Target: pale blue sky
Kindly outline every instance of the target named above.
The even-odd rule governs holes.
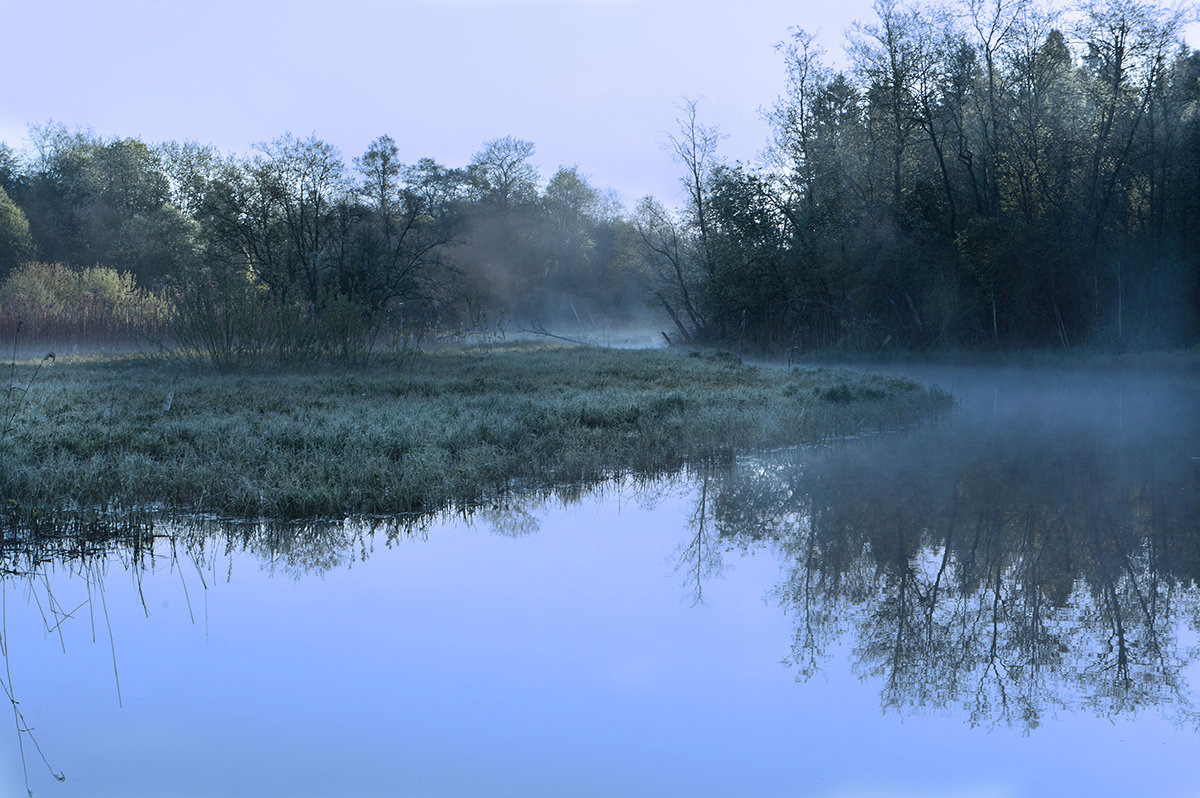
[[[102,136],[135,136],[147,141],[190,138],[237,153],[289,131],[302,137],[313,133],[339,147],[348,162],[381,133],[394,137],[406,162],[429,155],[449,165],[464,165],[486,140],[511,135],[536,143],[535,162],[547,176],[560,165],[576,165],[598,185],[615,187],[629,203],[650,192],[669,200],[676,191],[676,169],[661,146],[683,96],[702,98],[702,116],[729,135],[724,149],[731,158],[753,159],[766,143],[769,130],[758,112],[778,95],[783,83],[782,61],[772,45],[788,36],[788,26],[823,27],[836,48],[846,24],[870,12],[871,0],[811,3],[788,0],[559,0],[442,0],[438,2],[347,0],[338,3],[208,0],[202,3],[147,0],[0,0],[7,76],[0,84],[0,138],[16,146],[25,136],[27,123],[52,119],[71,126],[89,126]]]
[[[337,3],[302,0],[0,0],[0,16],[6,76],[0,83],[0,140],[21,145],[29,122],[55,121],[90,128],[103,137],[134,136],[149,142],[189,138],[237,153],[289,131],[299,136],[315,134],[338,147],[348,163],[382,133],[394,137],[406,162],[429,155],[450,166],[464,165],[486,140],[510,135],[536,143],[535,163],[546,177],[561,165],[575,165],[598,186],[616,188],[627,204],[650,192],[671,203],[676,199],[678,170],[661,147],[683,97],[701,98],[701,119],[727,133],[722,152],[731,159],[754,160],[770,134],[760,112],[782,91],[783,62],[773,48],[794,25],[817,31],[832,57],[840,58],[844,29],[854,21],[872,17],[871,0],[510,0],[343,0]]]

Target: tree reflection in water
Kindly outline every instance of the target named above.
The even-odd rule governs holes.
[[[961,706],[973,724],[1003,722],[1035,728],[1049,710],[1086,708],[1110,716],[1157,704],[1193,723],[1197,718],[1182,673],[1197,654],[1179,641],[1200,625],[1200,465],[1186,447],[1197,441],[1191,428],[1153,437],[1097,436],[1084,428],[1043,430],[1029,438],[1003,431],[987,436],[960,436],[952,426],[853,444],[834,449],[739,463],[700,497],[722,538],[732,545],[772,545],[791,572],[775,593],[782,606],[794,615],[796,628],[790,661],[804,678],[814,673],[839,641],[850,639],[859,675],[882,680],[882,706],[903,711]]]

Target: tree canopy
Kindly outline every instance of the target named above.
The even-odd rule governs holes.
[[[776,348],[911,346],[1176,346],[1195,342],[1200,334],[1200,254],[1196,197],[1200,174],[1200,53],[1188,53],[1180,37],[1182,13],[1135,0],[1094,0],[1060,16],[1029,0],[974,0],[957,16],[930,4],[879,0],[876,20],[855,26],[849,37],[850,69],[839,73],[827,65],[812,36],[800,30],[780,48],[787,66],[788,86],[770,114],[776,141],[764,165],[729,168],[708,153],[711,140],[691,105],[673,142],[689,192],[688,206],[669,220],[646,204],[641,219],[648,254],[660,276],[657,295],[684,338]]]
[[[786,87],[767,115],[775,134],[760,164],[728,163],[720,153],[721,134],[693,100],[681,104],[678,128],[663,142],[679,169],[684,202],[674,209],[649,196],[629,211],[570,164],[544,178],[533,142],[509,136],[490,140],[462,167],[423,158],[404,164],[398,142],[385,134],[349,162],[326,140],[285,134],[237,157],[194,142],[150,144],[47,124],[32,126],[28,153],[0,144],[0,274],[32,258],[78,269],[100,266],[132,273],[141,287],[173,293],[187,309],[207,308],[228,346],[244,338],[265,347],[314,329],[344,342],[371,340],[384,328],[536,326],[630,319],[651,307],[672,342],[774,351],[821,349],[1191,346],[1200,341],[1200,56],[1182,42],[1183,11],[1144,0],[1085,0],[1055,11],[1035,0],[975,0],[951,9],[921,0],[878,0],[874,16],[848,33],[846,69],[833,68],[812,35],[799,29],[779,46]],[[234,318],[251,327],[232,335]]]

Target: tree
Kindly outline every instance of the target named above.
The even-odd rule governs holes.
[[[361,180],[356,190],[366,212],[356,231],[355,255],[340,273],[340,288],[372,314],[384,313],[391,302],[414,304],[428,300],[434,292],[433,283],[441,274],[443,250],[456,236],[452,207],[434,184],[446,171],[428,158],[416,168],[405,167],[398,159],[398,149],[391,137],[383,136],[374,141],[355,164]]]
[[[916,12],[902,9],[896,0],[876,0],[875,9],[879,21],[875,24],[857,25],[852,48],[855,65],[867,88],[868,118],[887,152],[890,168],[893,214],[899,214],[903,205],[904,171],[905,154],[913,142],[913,132],[917,125],[913,98],[922,60],[920,43],[916,36],[921,24]]]
[[[717,148],[722,137],[717,128],[700,124],[698,120],[698,102],[685,98],[681,109],[684,115],[677,119],[678,133],[668,136],[669,149],[673,157],[684,169],[684,174],[681,178],[687,200],[686,207],[686,218],[696,237],[696,247],[702,267],[710,276],[716,272],[716,263],[710,240],[710,225],[708,201],[709,182],[715,168],[720,165]]]
[[[373,140],[364,155],[355,159],[356,170],[362,175],[362,181],[358,188],[359,194],[378,214],[383,224],[388,224],[398,202],[401,177],[404,167],[399,160],[398,147],[390,136],[385,135]]]
[[[923,27],[917,33],[919,44],[915,54],[913,93],[915,120],[933,151],[947,208],[947,226],[948,240],[953,243],[957,230],[958,212],[956,194],[948,158],[948,143],[953,137],[952,111],[948,111],[954,94],[953,66],[957,55],[962,52],[961,42],[950,33],[949,18],[942,14],[929,17],[919,17],[914,21]]]
[[[406,190],[414,195],[417,201],[432,216],[437,219],[450,220],[457,216],[468,199],[469,178],[465,170],[445,167],[431,158],[421,158],[415,165],[404,167],[403,174]]]
[[[999,174],[1002,137],[1007,136],[1004,102],[1007,87],[1003,85],[1004,75],[1000,68],[1000,58],[1008,48],[1016,32],[1018,23],[1025,14],[1027,0],[970,0],[968,5],[971,29],[975,34],[978,53],[982,56],[984,73],[982,90],[975,92],[982,155],[981,174],[983,210],[987,215],[996,216],[999,212]]]
[[[794,216],[779,189],[780,182],[768,174],[751,172],[740,165],[736,167],[718,167],[710,181],[711,244],[718,266],[703,297],[705,314],[712,324],[720,320],[720,337],[765,348],[786,347],[813,299],[808,270],[794,261],[796,250],[788,246],[795,236],[791,223]]]
[[[275,141],[258,145],[260,155],[253,161],[252,174],[268,217],[266,224],[279,223],[284,231],[286,247],[283,261],[284,275],[274,275],[300,288],[309,302],[316,304],[340,253],[333,210],[347,198],[348,186],[344,178],[344,165],[337,149],[313,136],[302,140],[286,134]],[[277,219],[269,220],[271,210],[278,214]]]
[[[179,279],[195,270],[199,263],[199,241],[200,225],[168,202],[148,212],[134,215],[123,223],[112,250],[114,261],[134,275],[142,286],[163,286],[169,283],[177,283]]]
[[[102,140],[89,132],[70,131],[58,124],[30,128],[36,154],[22,188],[22,205],[29,217],[30,229],[40,258],[81,267],[101,265],[133,271],[141,284],[164,284],[194,265],[197,255],[193,229],[170,204],[171,186],[156,151],[137,139]]]
[[[1085,7],[1076,34],[1086,44],[1085,68],[1091,127],[1090,160],[1086,175],[1084,258],[1091,265],[1093,322],[1095,334],[1100,335],[1106,315],[1112,331],[1119,340],[1123,333],[1124,284],[1120,263],[1101,257],[1104,234],[1118,209],[1128,214],[1132,208],[1119,209],[1117,204],[1130,195],[1123,190],[1137,168],[1139,134],[1151,111],[1157,90],[1171,64],[1171,57],[1179,48],[1184,13],[1180,10],[1168,11],[1138,0],[1098,0]]]
[[[545,255],[546,278],[556,290],[568,289],[572,281],[578,278],[590,259],[593,247],[592,230],[600,203],[600,195],[578,171],[576,167],[562,167],[552,176],[541,199],[543,244]]]
[[[88,162],[99,143],[91,133],[80,131],[68,131],[64,126],[48,123],[44,125],[30,125],[29,136],[35,151],[20,202],[30,221],[30,231],[40,257],[45,261],[84,265],[98,262],[97,250],[102,248],[92,242],[90,226],[87,222],[95,186],[89,178]]]
[[[1079,146],[1077,131],[1083,127],[1076,120],[1081,110],[1073,60],[1062,33],[1055,26],[1056,16],[1030,11],[1023,16],[1014,34],[1005,64],[1013,91],[1008,160],[1013,176],[1011,187],[1016,194],[1017,206],[1026,223],[1031,225],[1049,220],[1064,221],[1069,181],[1064,168],[1072,162],[1071,151]],[[1060,235],[1067,235],[1067,229],[1060,228]]]
[[[0,187],[11,195],[23,177],[19,160],[17,154],[7,143],[0,141]]]
[[[251,161],[229,160],[213,179],[205,195],[201,211],[204,229],[206,270],[218,273],[233,272],[243,275],[249,272],[279,293],[287,293],[292,281],[287,261],[287,236],[280,223],[279,196],[268,188],[264,173]]]
[[[533,142],[516,139],[510,136],[485,142],[484,149],[474,155],[467,169],[467,174],[474,191],[476,202],[502,212],[531,203],[536,199],[538,178],[537,170],[529,161],[536,151]]]
[[[837,241],[840,247],[860,208],[875,204],[874,179],[870,169],[870,144],[863,118],[863,99],[859,91],[845,74],[839,73],[821,86],[814,103],[813,114],[815,145],[813,152],[816,163],[814,171],[816,206],[816,217],[810,222],[820,230],[820,236],[814,236],[814,246],[825,240]]]
[[[774,132],[774,156],[779,166],[790,179],[800,200],[805,204],[808,218],[816,217],[818,197],[817,178],[821,165],[817,150],[820,145],[817,114],[821,96],[832,77],[829,69],[821,63],[822,51],[812,34],[796,28],[789,43],[776,46],[784,54],[787,79],[785,94],[776,103],[771,115]]]
[[[487,141],[465,169],[467,192],[461,207],[461,221],[464,245],[453,250],[453,265],[460,277],[456,284],[459,298],[466,308],[466,321],[471,327],[490,326],[499,317],[535,319],[540,309],[543,264],[534,250],[539,174],[529,160],[535,152],[534,143],[509,137]]]
[[[661,308],[671,319],[682,343],[691,343],[705,338],[707,324],[695,300],[704,289],[709,274],[703,266],[703,257],[695,250],[695,240],[688,236],[682,221],[651,197],[645,197],[640,202],[635,213],[635,224],[641,241],[648,291],[654,305]]]
[[[0,187],[0,280],[20,265],[33,258],[33,242],[30,235],[28,222],[23,212],[12,200],[2,187]]]
[[[194,217],[201,212],[207,192],[212,184],[219,176],[226,161],[214,147],[191,141],[178,142],[170,141],[159,145],[153,149],[161,163],[163,172],[168,181],[169,202],[186,216]]]

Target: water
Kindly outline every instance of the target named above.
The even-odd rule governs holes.
[[[0,765],[0,795],[22,795],[26,777],[37,795],[812,796],[1195,794],[1200,790],[1197,635],[1200,618],[1200,443],[1196,380],[1181,377],[931,370],[916,375],[954,390],[959,405],[950,417],[915,430],[745,460],[723,470],[599,486],[571,497],[529,498],[460,515],[382,524],[160,526],[140,541],[7,547],[10,575],[3,584],[6,682],[33,737],[9,725]],[[58,783],[33,746],[34,740],[66,782]]]

